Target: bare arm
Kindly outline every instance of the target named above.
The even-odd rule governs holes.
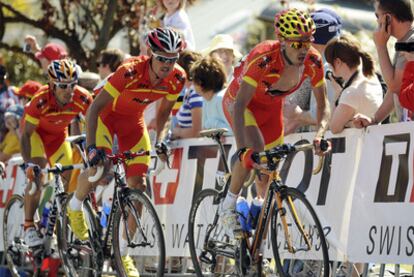
[[[156,129],[157,133],[156,138],[156,142],[157,142],[161,141],[164,137],[164,132],[163,134],[164,127],[169,117],[171,111],[175,103],[175,101],[170,101],[165,98],[164,97],[161,101],[157,111],[156,122]]]
[[[330,122],[329,126],[332,133],[335,134],[342,132],[343,130],[346,126],[349,121],[353,119],[355,111],[351,106],[344,104],[339,104],[338,106],[333,113]]]
[[[30,138],[37,126],[31,123],[26,121],[25,123],[23,132],[21,138],[21,152],[24,162],[26,163],[31,161],[31,145]]]
[[[173,129],[173,136],[177,138],[189,138],[198,137],[201,130],[202,122],[202,108],[200,107],[198,108],[194,108],[191,110],[192,118],[192,127],[190,128],[184,128],[178,127],[178,126]]]
[[[238,94],[237,94],[234,106],[233,121],[233,129],[237,147],[240,148],[246,147],[246,144],[244,134],[245,126],[244,113],[249,103],[253,97],[255,92],[256,88],[243,81],[240,86]]]
[[[330,116],[330,108],[326,93],[326,85],[322,85],[322,86],[315,88],[313,88],[313,92],[315,97],[317,108],[317,132],[315,138],[322,138],[324,135],[328,127],[328,123]]]
[[[88,146],[96,143],[96,134],[98,118],[100,111],[113,100],[113,97],[105,90],[103,90],[94,100],[88,109],[86,116],[86,141],[86,145]]]

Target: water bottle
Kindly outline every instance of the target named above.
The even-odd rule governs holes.
[[[239,220],[242,230],[246,232],[250,232],[252,229],[250,225],[248,224],[249,212],[250,211],[249,204],[245,198],[243,197],[239,197],[237,201],[236,210],[239,215]]]
[[[263,205],[264,200],[260,198],[256,197],[255,197],[252,202],[250,209],[249,224],[253,230],[254,229],[256,228],[258,219]]]
[[[103,205],[101,214],[100,223],[103,228],[106,228],[108,223],[108,219],[111,209],[112,203],[112,199],[108,199],[110,200],[104,202]]]
[[[40,229],[42,229],[46,228],[48,221],[49,213],[52,205],[49,201],[47,202],[46,202],[43,208],[42,215],[40,223]]]

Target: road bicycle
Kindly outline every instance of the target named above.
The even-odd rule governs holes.
[[[51,182],[53,186],[52,205],[48,215],[47,222],[40,231],[43,232],[43,244],[35,248],[28,247],[24,240],[24,196],[20,194],[13,195],[8,201],[4,210],[3,225],[3,240],[7,265],[13,277],[19,277],[19,270],[23,270],[31,274],[31,276],[39,276],[41,273],[41,266],[44,259],[56,253],[54,239],[54,235],[55,225],[63,221],[63,206],[66,200],[67,195],[64,190],[64,186],[62,181],[61,174],[67,170],[80,169],[84,168],[85,164],[79,164],[64,166],[57,164],[51,168],[40,169],[37,165],[34,169],[36,175],[45,174],[53,174],[53,181]],[[36,228],[40,229],[42,213],[43,211],[38,208],[35,217]],[[32,187],[28,193],[33,194],[37,191],[35,183],[32,183]]]
[[[151,155],[150,151],[131,152],[127,151],[105,157],[114,167],[113,173],[115,184],[111,209],[107,221],[107,227],[104,231],[101,225],[97,224],[98,216],[93,206],[93,199],[88,195],[83,204],[83,210],[87,221],[89,238],[86,242],[78,240],[71,231],[69,219],[66,215],[61,222],[63,227],[60,231],[59,250],[67,254],[62,257],[65,271],[68,276],[83,276],[85,270],[91,272],[93,276],[101,276],[105,260],[113,261],[117,270],[118,276],[127,276],[121,260],[120,247],[120,241],[123,235],[127,239],[129,255],[140,256],[140,263],[136,265],[141,274],[145,272],[145,276],[163,276],[165,261],[165,244],[163,230],[155,209],[147,194],[140,190],[128,188],[126,182],[124,164],[135,157]],[[103,173],[103,167],[98,167],[96,175],[89,179],[92,183],[99,180]],[[85,260],[93,263],[85,262]]]
[[[314,145],[310,143],[298,145],[284,144],[268,150],[254,154],[254,160],[265,168],[259,173],[269,176],[269,184],[261,211],[258,218],[255,230],[249,231],[243,231],[241,239],[234,240],[225,235],[223,227],[220,225],[218,208],[228,191],[231,177],[228,165],[225,166],[226,172],[226,177],[222,185],[216,184],[216,189],[207,188],[201,191],[196,198],[190,211],[188,224],[189,246],[192,260],[197,276],[248,276],[252,275],[263,276],[263,254],[260,250],[262,242],[266,239],[270,226],[270,232],[273,254],[278,272],[280,277],[293,276],[329,276],[329,259],[327,242],[320,222],[315,211],[303,193],[295,188],[285,186],[279,176],[278,167],[280,163],[287,155],[301,151],[312,151]],[[217,142],[222,160],[227,161],[221,139],[225,129],[214,129],[201,132],[201,135],[212,139]],[[323,141],[321,148],[325,149],[327,142]]]

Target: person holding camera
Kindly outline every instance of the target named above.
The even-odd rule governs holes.
[[[400,52],[396,52],[392,63],[387,47],[387,42],[391,36],[396,38],[398,42],[407,42],[414,41],[414,28],[413,23],[414,19],[412,10],[410,0],[375,0],[375,14],[377,18],[378,27],[374,34],[374,40],[377,50],[381,71],[388,87],[383,103],[372,118],[360,115],[355,117],[354,121],[354,125],[361,128],[369,125],[381,123],[391,112],[395,108],[397,115],[399,121],[405,121],[409,120],[407,113],[401,109],[398,99],[398,94],[401,87],[404,67],[406,62],[406,58]]]
[[[403,78],[401,88],[399,95],[399,100],[402,106],[410,111],[410,112],[414,112],[414,51],[409,51],[411,52],[404,52],[403,54],[407,60],[407,63],[404,70]],[[411,47],[414,48],[414,42]]]

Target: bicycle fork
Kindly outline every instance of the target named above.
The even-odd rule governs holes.
[[[293,221],[298,228],[302,237],[303,237],[308,248],[308,250],[311,249],[311,243],[309,238],[309,234],[304,230],[302,223],[298,215],[294,204],[291,195],[286,195],[283,191],[283,186],[276,194],[275,196],[279,214],[280,215],[287,244],[289,253],[295,253],[298,249],[293,248],[292,238],[288,228],[288,225],[286,217],[287,212],[285,207],[283,207],[282,199],[286,199],[288,207],[293,217]]]

